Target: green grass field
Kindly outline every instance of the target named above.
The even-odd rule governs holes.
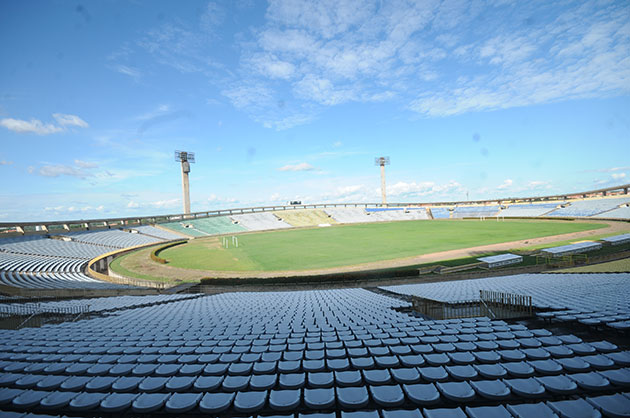
[[[321,228],[275,231],[238,235],[239,247],[235,249],[230,238],[230,248],[223,248],[220,238],[206,238],[193,240],[189,243],[164,250],[159,255],[167,260],[171,266],[201,270],[230,271],[280,271],[328,268],[408,257],[431,253],[472,247],[603,228],[606,224],[531,220],[508,220],[501,222],[494,221],[461,220],[457,221],[412,221],[338,226]]]

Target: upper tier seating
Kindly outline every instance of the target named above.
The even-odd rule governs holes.
[[[64,233],[63,236],[68,236],[77,241],[87,243],[112,247],[113,248],[125,248],[134,246],[161,242],[162,240],[158,238],[151,237],[147,235],[130,233],[119,230],[101,230],[99,231],[90,231],[72,232]]]
[[[252,231],[269,230],[285,228],[289,228],[292,226],[287,223],[282,221],[271,212],[256,212],[258,213],[253,213],[234,215],[229,216],[235,221],[237,221],[240,226]]]
[[[604,212],[592,217],[598,218],[621,219],[630,219],[630,205],[626,206],[619,207],[610,211]]]
[[[143,225],[139,226],[134,226],[129,229],[136,230],[143,234],[159,238],[165,240],[174,240],[178,239],[185,238],[185,236],[180,234],[165,230],[165,229],[153,226],[147,225]]]
[[[623,204],[630,203],[630,197],[621,197],[617,198],[604,198],[570,201],[570,205],[564,208],[559,208],[545,216],[560,217],[588,217],[600,214],[600,213],[612,210]]]
[[[37,255],[70,258],[90,259],[107,252],[114,250],[114,248],[105,248],[99,245],[93,245],[79,242],[51,239],[44,236],[22,236],[22,237],[0,238],[0,251],[15,253]]]
[[[335,219],[340,223],[353,223],[374,222],[373,218],[367,215],[365,209],[357,207],[336,207],[332,208],[325,208],[324,212],[331,216]]]
[[[241,232],[248,230],[244,226],[234,223],[230,217],[226,216],[218,216],[216,217],[200,218],[162,224],[163,226],[188,235],[197,236],[216,235]]]
[[[276,216],[292,226],[297,227],[315,226],[323,224],[335,224],[338,222],[322,210],[307,209],[305,210],[286,210],[273,212]]]
[[[429,218],[425,207],[414,207],[412,208],[370,208],[366,209],[366,213],[371,217],[373,221],[390,221],[413,220],[423,220]]]
[[[542,203],[520,204],[511,204],[505,209],[501,210],[500,216],[509,217],[531,217],[542,216],[551,211],[555,209],[560,205],[567,202],[555,202],[553,203]]]
[[[452,218],[476,217],[474,218],[483,217],[489,217],[497,215],[500,207],[496,205],[492,206],[458,206],[454,209]]]
[[[28,236],[5,238],[0,238],[0,282],[5,285],[22,288],[59,289],[106,289],[128,287],[94,279],[84,274],[84,270],[89,260],[117,249],[143,244],[161,242],[162,239],[139,233],[131,233],[118,230],[102,230],[98,231],[74,232],[63,232],[64,236],[73,240],[71,241],[49,238],[45,236]],[[161,230],[151,227],[146,228],[138,227],[146,231],[156,232]]]
[[[434,219],[443,219],[450,218],[450,212],[448,207],[431,207],[430,209],[432,215]]]

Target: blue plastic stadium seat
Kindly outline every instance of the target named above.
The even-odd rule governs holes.
[[[334,377],[333,372],[318,372],[316,373],[308,373],[308,386],[312,388],[319,388],[332,387],[334,381]]]
[[[564,395],[571,394],[577,392],[578,388],[575,382],[564,375],[557,376],[549,376],[535,378],[545,387],[545,389],[550,392]]]
[[[295,389],[304,387],[305,383],[305,373],[291,373],[289,374],[281,374],[279,380],[279,384],[280,388],[285,389]]]
[[[516,418],[559,418],[546,404],[541,402],[541,403],[530,404],[508,405],[506,407],[509,412]]]
[[[470,407],[466,407],[465,411],[469,418],[512,418],[512,416],[504,406],[501,405],[497,406],[490,406]]]
[[[414,367],[423,366],[425,362],[424,357],[418,354],[414,354],[410,355],[404,355],[399,357],[401,364],[405,367]]]
[[[607,370],[598,372],[612,383],[617,386],[630,387],[630,369],[626,368],[627,369]]]
[[[196,379],[195,377],[185,376],[175,376],[168,379],[168,380],[165,386],[165,390],[173,392],[180,392],[185,391],[192,387]]]
[[[605,355],[612,360],[619,366],[625,367],[630,366],[630,351],[622,351],[624,352],[609,353]]]
[[[588,363],[593,369],[598,370],[603,370],[610,369],[615,367],[615,363],[609,358],[601,354],[594,355],[584,356],[580,357],[580,359]]]
[[[418,373],[417,369],[413,368],[399,368],[397,369],[392,369],[391,374],[395,381],[401,384],[410,384],[414,383],[419,382],[421,378],[419,373]]]
[[[165,377],[145,377],[138,387],[141,392],[157,392],[162,390],[166,384],[169,378]]]
[[[347,386],[357,386],[362,384],[363,379],[360,371],[356,370],[350,371],[334,372],[335,380],[335,384],[342,387]]]
[[[69,404],[69,408],[74,411],[86,411],[91,410],[99,406],[102,401],[108,394],[104,393],[92,393],[84,392],[79,394],[71,400]]]
[[[339,403],[343,408],[352,409],[359,409],[364,407],[368,404],[369,400],[368,392],[366,387],[338,387],[336,389],[337,395],[337,399]]]
[[[434,405],[440,401],[440,394],[435,385],[431,383],[432,384],[407,384],[403,385],[403,389],[408,399],[412,401],[413,403],[424,406],[429,405]]]
[[[344,411],[341,412],[341,418],[380,418],[378,411],[370,410],[372,411],[354,411],[350,412]],[[335,418],[335,414],[333,412],[333,416],[327,418]],[[305,415],[304,418],[308,418]],[[302,418],[302,416],[299,417]]]
[[[328,388],[304,389],[304,403],[308,408],[316,410],[332,408],[335,404],[335,393],[334,388]]]
[[[391,375],[388,369],[375,369],[373,370],[364,370],[362,371],[365,382],[370,385],[381,385],[386,384],[391,382]]]
[[[521,361],[526,359],[526,355],[520,350],[516,349],[511,349],[513,350],[498,350],[497,352],[503,361],[507,361],[512,362],[517,361]]]
[[[235,393],[206,393],[200,401],[199,408],[202,412],[210,414],[215,414],[224,411],[229,408],[232,404],[236,395]]]
[[[509,375],[519,378],[532,377],[535,373],[534,368],[529,364],[525,362],[511,362],[509,363],[501,363],[502,367],[506,369]]]
[[[476,370],[480,376],[489,379],[495,379],[502,378],[507,376],[507,372],[504,367],[500,364],[481,364],[479,365],[472,365]]]
[[[392,407],[399,406],[403,404],[405,399],[404,393],[399,385],[387,385],[383,386],[370,386],[369,390],[373,400],[378,404],[385,407]]]
[[[89,392],[104,392],[109,391],[112,385],[117,378],[110,376],[97,376],[90,380],[85,386],[85,390]]]
[[[519,396],[527,398],[539,398],[545,394],[545,387],[541,385],[539,381],[534,378],[526,378],[522,379],[508,379],[503,381],[510,389],[512,393]]]
[[[134,412],[146,414],[151,413],[160,409],[163,407],[170,395],[171,394],[157,393],[142,393],[133,401],[132,405],[132,409]]]
[[[64,391],[70,391],[79,392],[83,390],[85,386],[89,381],[93,379],[93,377],[85,376],[71,376],[60,385],[60,389]]]
[[[233,405],[234,409],[238,412],[247,413],[251,413],[259,410],[263,408],[266,402],[267,398],[267,391],[254,391],[252,392],[238,392],[234,400]]]
[[[471,352],[465,351],[461,351],[463,352],[459,352],[449,353],[447,354],[450,359],[451,359],[452,363],[462,365],[471,364],[475,362],[476,362],[476,357],[471,354]]]
[[[301,400],[301,393],[300,389],[291,389],[287,390],[271,390],[269,397],[269,406],[273,409],[279,411],[289,411],[296,408],[300,404]]]
[[[594,409],[592,405],[582,399],[578,399],[574,400],[571,400],[548,402],[548,406],[562,418],[579,418],[583,417],[592,418],[601,418],[601,413],[595,409]]]
[[[417,410],[383,410],[382,412],[383,418],[422,418],[422,415],[420,411],[416,409]]]
[[[272,389],[276,385],[277,379],[277,375],[273,374],[267,375],[253,375],[249,381],[249,385],[252,390],[265,390]]]
[[[472,380],[478,376],[477,370],[470,365],[460,365],[456,366],[446,366],[445,368],[448,373],[453,379],[458,380]]]
[[[199,393],[174,393],[166,402],[165,407],[166,411],[172,413],[183,413],[191,410],[196,407],[200,400],[202,395]]]
[[[202,392],[208,392],[213,391],[220,387],[223,381],[223,376],[199,376],[195,381],[193,385],[194,390]]]
[[[510,395],[510,389],[502,381],[498,380],[486,380],[482,381],[474,381],[470,382],[471,387],[472,386],[476,393],[485,398],[493,400],[502,400],[508,398]]]
[[[121,412],[126,410],[131,407],[132,403],[140,394],[122,393],[112,393],[102,400],[100,404],[100,410],[110,413]]]
[[[423,413],[426,418],[468,418],[464,412],[461,408],[439,408],[437,409],[423,409]]]
[[[369,369],[374,368],[376,364],[373,357],[367,356],[369,357],[352,357],[350,358],[350,362],[353,368],[358,369]]]
[[[476,396],[475,392],[468,382],[439,382],[435,384],[437,388],[444,397],[453,401],[458,402],[467,402],[473,400]]]
[[[588,373],[578,373],[570,375],[569,374],[569,378],[577,383],[579,387],[585,390],[590,391],[602,390],[606,389],[610,387],[610,381],[600,374],[596,372],[590,372]]]
[[[64,392],[56,391],[54,392],[48,393],[46,397],[41,400],[39,406],[44,409],[48,409],[53,410],[62,408],[68,405],[71,400],[79,394],[75,392]]]
[[[608,395],[586,398],[586,401],[590,403],[593,407],[608,417],[620,418],[625,417],[630,417],[630,398],[622,395],[623,394],[614,394],[612,395]]]
[[[560,364],[553,360],[549,359],[550,360],[532,360],[528,362],[534,369],[538,374],[547,375],[557,375],[561,373],[563,369]]]
[[[442,365],[437,367],[423,367],[418,369],[419,372],[424,380],[429,382],[433,382],[444,381],[448,379],[448,375],[446,371]]]

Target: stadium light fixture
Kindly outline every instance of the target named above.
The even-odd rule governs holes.
[[[183,208],[184,214],[190,214],[191,211],[190,206],[189,185],[189,181],[190,163],[195,163],[195,155],[193,152],[189,152],[176,150],[174,155],[176,161],[181,163],[182,177]]]
[[[375,160],[375,165],[379,165],[381,168],[381,188],[382,200],[382,204],[385,205],[387,204],[386,195],[385,168],[385,165],[389,165],[390,163],[390,158],[388,157],[376,157]]]

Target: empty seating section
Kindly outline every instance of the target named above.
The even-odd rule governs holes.
[[[166,230],[166,229],[154,226],[148,225],[142,225],[130,227],[130,229],[135,230],[143,234],[162,239],[163,240],[174,240],[179,239],[187,237],[186,236]]]
[[[611,211],[623,204],[630,203],[630,197],[623,197],[619,198],[605,198],[569,201],[570,205],[563,208],[559,208],[548,214],[545,216],[560,217],[588,217],[604,213],[604,212]]]
[[[506,209],[502,209],[499,216],[508,217],[533,217],[542,216],[555,209],[560,205],[567,202],[555,202],[553,203],[542,203],[520,204],[510,204]]]
[[[494,205],[496,206],[458,206],[454,208],[453,214],[453,218],[463,218],[472,217],[476,218],[483,217],[488,217],[497,215],[501,207]]]
[[[110,305],[130,308],[108,311],[106,315],[38,328],[0,331],[0,411],[76,416],[181,414],[223,416],[360,418],[489,417],[575,416],[578,410],[585,416],[627,416],[630,400],[626,395],[630,386],[630,353],[608,342],[587,343],[573,335],[555,335],[544,329],[535,329],[481,317],[439,321],[427,320],[394,310],[409,303],[360,289],[270,293],[229,293],[139,306],[110,300]]]
[[[370,217],[372,221],[391,221],[414,220],[421,220],[428,219],[428,215],[425,207],[416,207],[412,208],[370,208],[366,209],[366,212]]]
[[[335,207],[333,208],[325,208],[324,212],[331,216],[335,219],[340,223],[357,223],[372,222],[374,219],[368,216],[364,208],[356,207]]]
[[[43,236],[24,236],[22,237],[0,238],[0,251],[11,253],[71,258],[90,259],[98,256],[106,252],[114,250],[114,248],[103,248],[103,246],[87,244],[71,241],[66,241],[47,238]]]
[[[336,220],[322,210],[309,209],[305,210],[291,210],[279,211],[273,212],[276,216],[292,226],[297,227],[316,226],[322,224],[337,224]]]
[[[621,219],[630,219],[630,206],[625,206],[619,207],[615,209],[592,216],[598,218]]]
[[[576,321],[586,325],[605,325],[622,330],[630,329],[630,275],[626,273],[608,273],[604,274],[526,274],[478,279],[432,283],[392,286],[384,286],[383,289],[400,294],[414,295],[434,300],[449,302],[479,300],[479,290],[490,290],[532,296],[533,305],[540,309],[550,309],[555,312],[539,313],[542,318],[555,318],[566,321]]]
[[[165,239],[169,239],[175,235],[154,227],[140,227],[140,233],[132,233],[119,230],[109,230],[63,233],[67,240],[50,238],[46,236],[29,236],[0,238],[0,282],[5,285],[23,288],[54,289],[70,289],[74,288],[97,289],[119,288],[123,286],[94,279],[83,273],[89,260],[117,249],[146,244],[161,242]],[[162,238],[157,236],[163,231]]]
[[[251,231],[269,230],[285,228],[289,228],[292,226],[287,223],[280,220],[277,216],[270,212],[256,212],[258,213],[253,213],[233,215],[230,216],[233,220],[238,222],[239,225]]]
[[[430,210],[432,215],[434,219],[445,219],[450,218],[450,212],[448,207],[431,207]]]
[[[135,234],[118,230],[102,230],[100,231],[93,231],[71,232],[64,234],[79,242],[106,246],[114,248],[125,248],[135,246],[160,242],[163,240],[160,239],[141,234]]]
[[[192,220],[187,220],[185,221],[175,221],[161,224],[162,227],[167,228],[176,232],[177,233],[181,233],[187,236],[200,237],[210,235],[196,228]]]

